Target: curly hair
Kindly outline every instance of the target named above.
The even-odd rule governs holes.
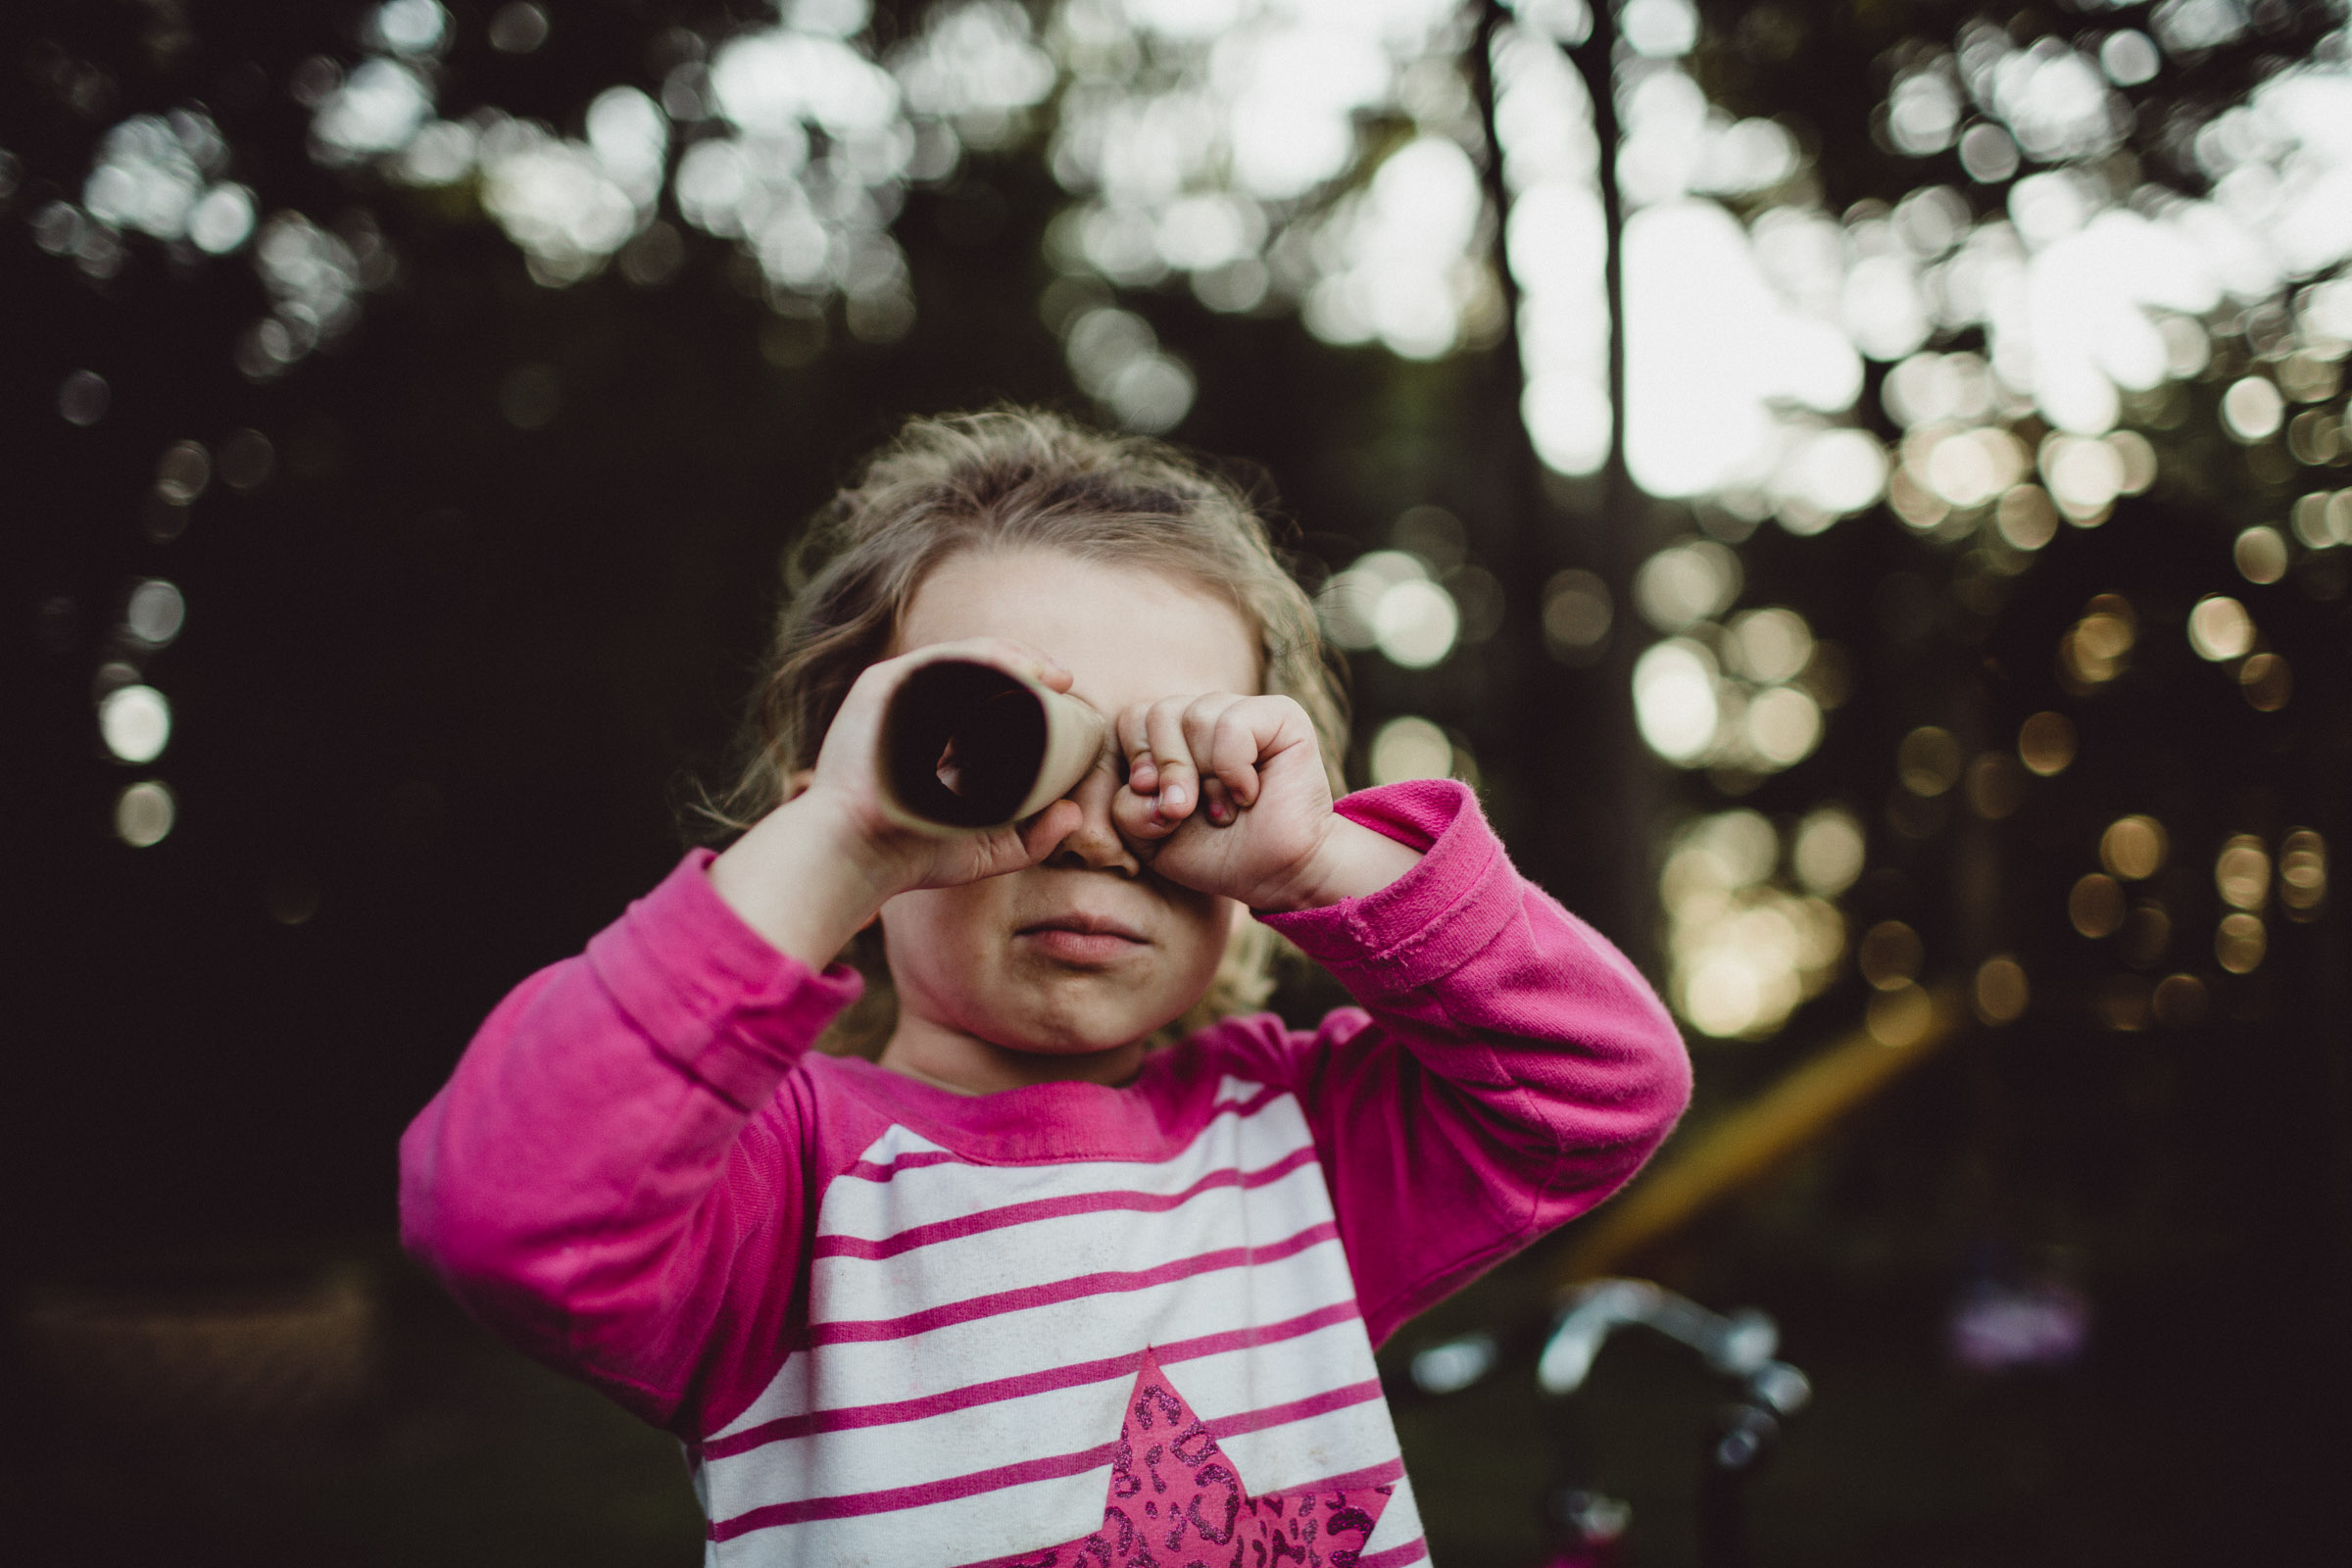
[[[809,766],[851,685],[867,666],[891,656],[904,616],[927,575],[950,558],[979,550],[1052,549],[1088,561],[1139,566],[1177,575],[1236,609],[1258,639],[1261,692],[1292,697],[1308,712],[1335,794],[1340,791],[1348,723],[1343,672],[1321,639],[1312,604],[1278,553],[1256,496],[1209,466],[1150,437],[1105,436],[1045,410],[999,408],[910,420],[814,518],[785,559],[785,604],[757,680],[731,784],[703,808],[717,832],[740,833],[791,796],[795,773]],[[1242,923],[1206,995],[1168,1034],[1259,1005],[1272,988],[1273,934],[1255,922]],[[826,1049],[871,1054],[888,1038],[897,1008],[874,931],[868,928],[848,954],[867,979],[867,996],[827,1033]]]

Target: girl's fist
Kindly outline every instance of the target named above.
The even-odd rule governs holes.
[[[1305,710],[1290,698],[1212,693],[1171,697],[1129,707],[1114,718],[1113,735],[1128,774],[1111,807],[1115,825],[1161,875],[1196,890],[1231,897],[1258,910],[1307,906],[1338,829],[1349,826],[1335,815],[1314,731]]]

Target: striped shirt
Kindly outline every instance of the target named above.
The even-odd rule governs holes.
[[[1130,1086],[1060,1083],[968,1098],[807,1047],[856,986],[844,971],[814,974],[764,946],[710,892],[700,853],[574,959],[533,977],[503,1004],[403,1143],[404,1234],[481,1317],[686,1439],[714,1564],[1033,1567],[1227,1560],[1248,1542],[1313,1544],[1340,1568],[1399,1568],[1428,1556],[1372,1351],[1403,1319],[1612,1190],[1661,1139],[1688,1092],[1682,1048],[1646,986],[1605,943],[1515,874],[1460,786],[1419,783],[1350,796],[1342,810],[1425,852],[1421,865],[1382,895],[1272,919],[1362,1002],[1300,1033],[1269,1017],[1230,1020],[1150,1060]]]

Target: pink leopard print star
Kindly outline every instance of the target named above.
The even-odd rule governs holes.
[[[1389,1485],[1332,1490],[1296,1489],[1252,1497],[1211,1432],[1170,1384],[1148,1348],[1126,1409],[1102,1528],[1093,1535],[1057,1547],[1003,1558],[977,1568],[1353,1568],[1393,1491]]]

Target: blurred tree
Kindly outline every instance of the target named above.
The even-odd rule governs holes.
[[[641,525],[479,529],[466,515],[539,510],[495,475],[555,447],[652,517],[741,516],[777,478],[760,430],[877,435],[894,409],[1073,386],[1108,418],[1274,461],[1358,442],[1313,496],[1331,634],[1361,658],[1365,776],[1477,775],[1534,864],[1641,952],[1654,919],[1671,1000],[1702,1036],[1766,1039],[1825,988],[1892,1042],[1925,1028],[1924,982],[1954,979],[1984,1021],[2183,1031],[2297,1005],[2277,989],[2323,934],[2345,696],[2323,650],[2339,629],[2352,504],[2325,478],[2348,458],[2339,380],[2352,286],[2340,280],[2344,40],[2338,9],[2190,2],[1987,22],[1965,9],[1410,1],[1342,17],[1284,6],[800,0],[773,16],[684,5],[571,11],[392,3],[274,18],[172,5],[30,8],[11,24],[24,84],[5,129],[20,298],[50,301],[18,414],[48,403],[72,439],[27,478],[50,524],[40,636],[96,655],[94,715],[113,763],[154,773],[109,791],[116,835],[143,847],[173,833],[175,766],[261,751],[232,726],[286,721],[279,777],[319,764],[320,697],[253,704],[288,671],[258,647],[216,724],[201,690],[144,679],[191,606],[159,563],[214,550],[196,508],[295,492],[387,514],[369,539],[272,545],[283,584],[359,571],[343,599],[302,587],[312,647],[351,646],[352,615],[463,598],[486,549],[583,588],[652,540]],[[658,618],[578,698],[633,706],[643,734],[710,657]],[[662,569],[749,585],[766,539],[734,523],[662,545]],[[339,760],[387,736],[479,760],[498,744],[372,706]],[[321,899],[312,856],[278,850],[266,904],[293,923]],[[550,659],[553,602],[479,614],[519,660]],[[435,830],[449,784],[393,782],[391,820]],[[196,625],[267,579],[259,562],[195,586]],[[539,702],[502,737],[518,758],[577,719]],[[1338,359],[1307,355],[1281,324],[1293,313]],[[137,523],[97,537],[69,520],[97,510]],[[437,650],[451,681],[481,648]]]

